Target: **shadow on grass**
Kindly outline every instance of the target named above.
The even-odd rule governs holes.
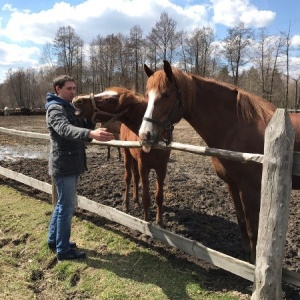
[[[86,250],[88,254],[87,264],[91,267],[96,268],[104,268],[113,272],[122,277],[145,283],[150,283],[159,286],[170,299],[177,299],[179,294],[184,299],[190,299],[186,293],[187,285],[192,283],[199,284],[200,288],[210,292],[220,292],[220,293],[236,291],[245,294],[251,295],[252,283],[244,279],[233,274],[213,266],[206,262],[195,258],[184,252],[149,237],[145,237],[139,232],[127,228],[88,212],[82,212],[76,213],[77,217],[88,221],[98,226],[111,231],[128,239],[136,244],[152,250],[158,255],[138,252],[134,252],[125,256],[112,254],[104,255],[100,252]],[[174,278],[171,277],[177,275],[181,273],[182,280],[178,281],[174,288]],[[114,264],[121,264],[124,263],[124,270]],[[171,263],[172,270],[167,269]],[[151,264],[154,260],[156,265]],[[129,269],[128,265],[132,266]]]

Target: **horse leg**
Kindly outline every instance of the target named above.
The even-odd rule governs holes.
[[[259,222],[260,200],[260,186],[256,187],[252,185],[250,185],[245,184],[242,188],[241,196],[244,209],[244,212],[249,241],[250,253],[251,251],[250,262],[255,264],[256,258],[256,250],[258,231]]]
[[[146,168],[144,168],[141,166],[141,162],[139,161],[138,165],[139,169],[139,172],[142,184],[142,201],[144,212],[144,220],[148,222],[149,220],[149,214],[150,200],[151,202],[150,195],[150,186],[149,177],[150,169]]]
[[[234,204],[235,209],[237,217],[238,224],[240,228],[241,232],[241,241],[242,247],[244,251],[245,256],[244,254],[246,260],[250,260],[249,259],[251,255],[251,251],[250,242],[247,230],[246,220],[242,203],[239,191],[236,186],[230,185],[228,183],[228,189]]]
[[[228,190],[230,194],[235,208],[238,224],[240,228],[241,234],[241,240],[242,248],[245,254],[245,257],[248,261],[251,253],[250,241],[247,229],[246,218],[244,211],[244,206],[240,194],[240,190],[238,187],[229,175],[223,165],[218,158],[212,157],[212,162],[217,174],[223,181],[227,183]]]
[[[131,174],[132,164],[132,160],[133,160],[130,154],[129,149],[124,149],[124,162],[125,170],[124,177],[126,186],[125,189],[123,203],[123,208],[127,213],[129,210],[129,195],[131,180],[132,172]]]
[[[161,227],[163,227],[163,223],[162,210],[164,196],[163,193],[164,182],[166,175],[167,170],[167,166],[164,166],[166,167],[160,170],[156,170],[157,178],[156,182],[156,186],[155,199],[157,208],[156,213],[156,223]]]
[[[140,176],[138,170],[138,165],[136,160],[134,158],[132,161],[132,167],[133,185],[133,199],[134,207],[136,208],[140,208],[141,206],[139,199],[139,184]]]

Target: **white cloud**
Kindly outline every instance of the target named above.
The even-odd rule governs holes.
[[[17,9],[12,7],[12,5],[8,3],[7,3],[3,5],[2,10],[5,11],[9,11],[14,12],[12,11],[17,11]]]
[[[39,48],[35,47],[22,47],[15,44],[10,44],[0,41],[0,84],[4,79],[6,74],[9,69],[30,68],[38,65],[38,58],[40,54]]]
[[[220,24],[231,27],[235,26],[242,22],[244,23],[246,27],[262,27],[266,26],[272,22],[276,18],[276,13],[271,11],[259,11],[257,8],[250,4],[248,0],[210,0],[213,6],[214,14],[213,18],[214,22]]]
[[[6,9],[11,11],[11,16],[5,28],[1,28],[0,35],[9,39],[14,42],[33,42],[41,45],[52,41],[59,27],[70,25],[75,29],[76,33],[88,43],[99,35],[104,36],[114,33],[121,33],[128,34],[130,30],[133,26],[138,25],[143,29],[146,35],[159,19],[161,12],[167,12],[170,18],[174,19],[177,23],[177,29],[184,29],[189,30],[196,26],[200,27],[206,24],[207,8],[203,5],[196,5],[183,7],[173,4],[168,0],[153,0],[149,1],[133,0],[126,0],[104,1],[99,5],[99,0],[88,0],[76,6],[72,6],[64,2],[57,3],[50,9],[41,11],[37,13],[33,13],[28,10],[24,11],[19,11],[7,4]]]
[[[40,52],[39,48],[35,47],[22,47],[18,45],[14,44],[10,44],[3,42],[0,41],[0,66],[18,65],[21,61],[24,65],[28,64],[27,65],[37,64],[39,62],[34,58],[38,56],[39,56]]]
[[[295,79],[299,79],[300,77],[300,57],[291,57],[290,60],[290,70],[289,70],[291,78]],[[285,69],[284,72],[285,74]]]
[[[294,35],[291,40],[291,42],[292,46],[299,47],[300,47],[300,35]]]

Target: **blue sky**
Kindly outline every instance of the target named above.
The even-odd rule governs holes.
[[[271,34],[277,35],[281,32],[288,32],[290,25],[290,32],[294,46],[300,47],[300,0],[294,0],[166,0],[66,0],[62,1],[49,0],[45,1],[33,0],[0,0],[0,82],[4,80],[5,73],[10,69],[25,68],[39,66],[42,48],[48,42],[52,42],[59,27],[71,25],[78,35],[88,44],[99,35],[104,36],[113,33],[129,34],[130,29],[138,24],[143,30],[145,36],[159,19],[161,12],[167,12],[169,16],[177,22],[177,30],[184,29],[190,31],[195,27],[210,26],[215,29],[217,39],[222,39],[226,34],[228,28],[244,22],[246,26],[257,28],[265,26]]]

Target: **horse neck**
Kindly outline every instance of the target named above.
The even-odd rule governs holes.
[[[230,96],[223,93],[222,97],[213,90],[202,86],[197,90],[198,97],[196,96],[192,104],[186,105],[183,103],[183,117],[195,130],[199,134],[209,147],[222,147],[227,142],[225,134],[231,132],[236,128],[238,120],[237,121],[236,102],[231,99],[225,99]],[[183,101],[186,99],[183,94]]]
[[[128,112],[119,118],[119,120],[123,123],[132,131],[137,135],[141,125],[147,106],[147,102],[144,101],[136,103],[133,103],[128,106]]]

